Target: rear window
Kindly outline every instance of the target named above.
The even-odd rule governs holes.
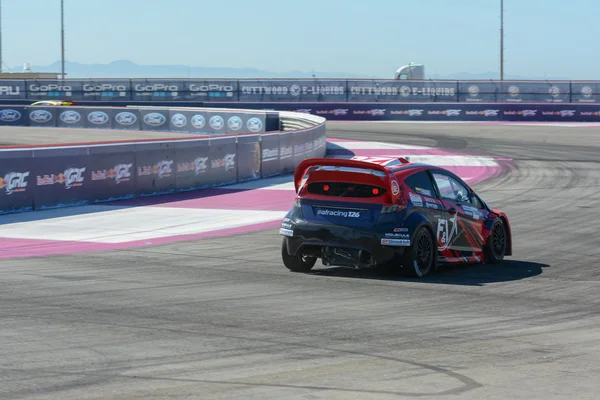
[[[386,193],[386,189],[381,187],[369,185],[343,182],[312,182],[314,183],[309,183],[307,188],[309,193],[328,196],[341,197],[366,198],[379,197]]]
[[[416,193],[426,196],[431,197],[436,197],[432,183],[429,175],[426,171],[422,171],[411,175],[405,179],[405,183]]]

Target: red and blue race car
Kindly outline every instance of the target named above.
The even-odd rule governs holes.
[[[350,159],[322,158],[305,159],[297,168],[294,175],[294,183],[297,194],[294,205],[282,221],[279,233],[283,235],[282,248],[283,263],[292,272],[309,272],[320,257],[324,266],[336,266],[354,268],[382,267],[422,278],[443,264],[476,263],[499,263],[507,256],[512,255],[512,234],[509,219],[504,212],[493,209],[461,179],[451,171],[432,165],[413,163],[404,158],[354,157]]]

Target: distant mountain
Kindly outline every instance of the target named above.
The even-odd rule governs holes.
[[[253,68],[201,67],[194,67],[183,65],[142,65],[126,60],[119,60],[104,64],[87,64],[65,61],[65,69],[68,78],[195,78],[225,78],[240,79],[279,78],[283,79],[310,78],[314,76],[318,78],[363,79],[392,79],[395,71],[390,71],[389,76],[365,74],[313,72],[299,71],[291,71],[279,73]],[[475,73],[463,72],[451,74],[431,74],[426,72],[426,79],[474,80],[487,79],[498,80],[500,75],[496,72]],[[44,66],[40,65],[32,65],[30,69],[34,72],[61,72],[61,63],[58,61],[52,64]],[[538,77],[505,74],[505,79],[526,80],[554,80],[569,79],[564,77]],[[22,66],[13,67],[14,72],[22,71]]]
[[[192,67],[184,65],[140,65],[127,60],[120,60],[105,64],[85,64],[74,62],[65,62],[65,71],[68,78],[235,78],[309,78],[313,77],[313,72],[297,71],[292,71],[281,73],[272,72],[253,68],[200,67]],[[328,73],[315,71],[314,75],[318,78],[339,78],[358,79],[362,78],[373,79],[381,78],[374,75],[341,73]],[[59,61],[47,66],[31,65],[32,72],[61,72],[61,63]],[[22,70],[22,66],[13,68],[15,72]]]

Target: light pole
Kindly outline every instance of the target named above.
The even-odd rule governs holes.
[[[503,5],[503,0],[500,0],[500,9],[501,7],[500,14],[500,80],[504,80],[504,31],[503,12],[504,14]]]
[[[61,0],[61,75],[63,80],[65,78],[65,74],[64,45],[64,0]]]

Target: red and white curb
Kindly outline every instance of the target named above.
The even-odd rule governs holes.
[[[295,195],[292,178],[288,175],[238,184],[220,188],[122,201],[101,205],[91,205],[0,216],[0,238],[4,246],[0,258],[17,258],[114,250],[164,244],[181,241],[245,233],[277,226],[291,206]],[[350,155],[395,156],[409,157],[413,162],[428,163],[448,168],[472,184],[502,173],[501,160],[483,156],[460,155],[433,148],[366,141],[331,140],[329,145],[342,151],[335,157],[346,157]]]

